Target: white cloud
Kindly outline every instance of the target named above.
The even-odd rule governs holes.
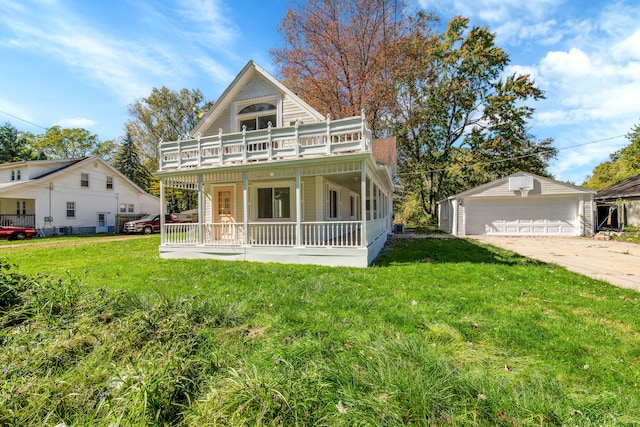
[[[161,85],[172,86],[185,85],[201,66],[200,58],[210,55],[202,48],[226,50],[235,36],[234,27],[223,19],[219,2],[215,0],[181,0],[175,9],[155,11],[156,3],[136,4],[145,12],[150,31],[134,33],[137,38],[130,38],[125,34],[106,32],[97,24],[71,10],[64,4],[55,0],[44,3],[33,0],[22,5],[13,2],[0,0],[0,6],[6,6],[4,17],[0,15],[0,24],[4,24],[11,34],[9,41],[3,43],[39,55],[45,55],[64,62],[76,73],[86,76],[98,86],[105,86],[125,104],[129,104],[137,98],[148,95],[152,87]],[[215,77],[226,75],[221,65]],[[32,9],[38,11],[38,20],[33,19]]]
[[[82,128],[89,129],[97,124],[97,122],[93,120],[86,118],[76,117],[78,118],[70,118],[62,119],[55,123],[55,125],[65,128]]]
[[[592,71],[592,67],[591,62],[586,53],[579,49],[575,48],[571,48],[568,52],[562,51],[549,51],[540,63],[541,73],[557,78],[573,78],[577,76],[582,76],[589,75]]]

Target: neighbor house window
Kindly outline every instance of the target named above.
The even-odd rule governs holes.
[[[270,122],[272,127],[277,126],[277,108],[274,104],[268,103],[255,103],[257,104],[252,104],[241,109],[238,113],[239,125],[241,131],[244,126],[248,132],[249,131],[267,128]]]
[[[89,174],[87,173],[81,173],[81,187],[89,188]]]
[[[76,214],[76,203],[74,202],[66,202],[66,217],[69,218],[75,218]]]
[[[109,176],[107,176],[106,179],[106,189],[109,190],[113,190],[113,177]]]
[[[129,204],[128,203],[127,208],[128,213],[134,213],[134,204]]]
[[[126,213],[126,209],[127,205],[124,203],[120,203],[119,206],[119,212],[122,213]]]
[[[277,187],[275,188],[258,188],[258,218],[261,219],[284,218],[290,218],[290,187]]]
[[[21,171],[19,170],[11,170],[11,181],[14,181],[21,180]]]
[[[19,215],[26,215],[26,201],[17,201],[16,214]]]

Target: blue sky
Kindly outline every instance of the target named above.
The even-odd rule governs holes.
[[[289,4],[288,0],[116,0],[105,2],[78,0],[0,0],[0,123],[8,121],[21,130],[39,133],[49,126],[83,127],[97,134],[102,141],[121,136],[128,116],[127,106],[139,98],[149,95],[153,87],[200,89],[208,100],[215,100],[250,58],[274,73],[269,50],[282,44],[277,28]],[[560,151],[550,170],[556,178],[580,184],[597,164],[608,159],[609,154],[629,143],[624,135],[640,122],[640,3],[636,1],[578,0],[408,0],[411,7],[435,11],[445,23],[455,15],[468,16],[473,25],[486,25],[497,35],[496,43],[510,54],[511,62],[508,71],[531,74],[548,98],[534,104],[536,111],[530,132],[539,139],[552,137]]]

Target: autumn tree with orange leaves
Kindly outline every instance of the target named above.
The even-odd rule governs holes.
[[[374,137],[382,132],[382,120],[389,112],[395,100],[396,93],[393,82],[393,71],[399,63],[396,43],[403,35],[403,18],[404,2],[400,0],[310,0],[299,2],[289,9],[282,21],[280,30],[285,46],[271,51],[285,84],[317,110],[335,119],[357,115],[364,109]]]

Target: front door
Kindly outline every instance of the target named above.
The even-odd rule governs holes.
[[[107,214],[103,212],[99,212],[97,215],[97,220],[96,233],[105,233],[108,231],[107,222],[107,217],[106,219]]]
[[[236,240],[237,234],[235,215],[234,188],[230,186],[226,187],[216,187],[214,197],[214,235],[216,240]]]

